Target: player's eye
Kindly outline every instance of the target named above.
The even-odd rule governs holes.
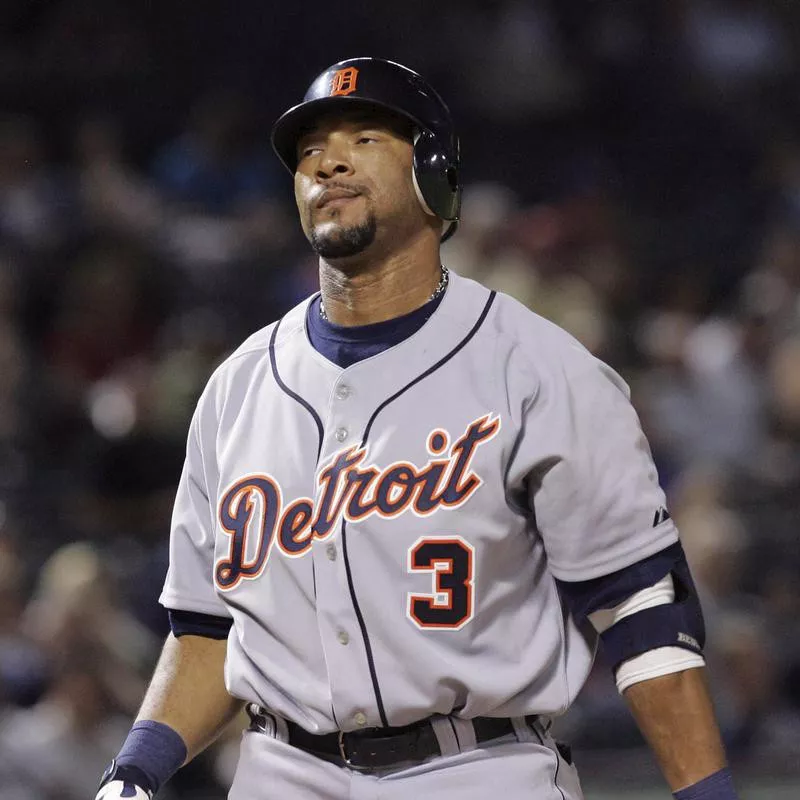
[[[376,137],[366,134],[362,134],[357,141],[358,144],[361,144],[378,141]]]
[[[318,146],[308,146],[301,149],[301,157],[304,158],[312,156],[321,151],[321,148]]]

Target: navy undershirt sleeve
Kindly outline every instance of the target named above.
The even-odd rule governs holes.
[[[226,639],[232,625],[232,619],[228,617],[222,617],[195,612],[173,609],[168,609],[169,622],[173,635],[177,638],[183,635],[195,635],[213,639]]]
[[[361,326],[340,326],[322,318],[320,314],[320,296],[315,297],[310,304],[307,313],[307,329],[310,342],[317,351],[331,362],[344,369],[360,361],[383,352],[410,337],[420,329],[440,305],[443,294],[410,313],[387,321]]]

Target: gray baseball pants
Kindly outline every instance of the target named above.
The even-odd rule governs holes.
[[[538,726],[530,726],[523,720],[514,720],[515,734],[477,745],[470,721],[452,718],[458,739],[448,718],[434,720],[434,727],[442,754],[420,764],[399,767],[376,774],[363,774],[332,763],[287,744],[280,729],[273,735],[248,730],[243,735],[239,761],[228,800],[429,800],[583,800],[576,769],[564,760],[552,739]]]

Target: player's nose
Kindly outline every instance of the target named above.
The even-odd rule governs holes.
[[[348,150],[343,143],[336,141],[335,137],[331,137],[321,152],[319,160],[317,164],[316,173],[317,178],[324,179],[341,175],[352,174],[353,170],[352,161]]]

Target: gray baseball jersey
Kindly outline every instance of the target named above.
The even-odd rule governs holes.
[[[231,694],[259,704],[315,733],[410,723],[435,713],[465,716],[559,715],[573,702],[590,669],[596,642],[594,632],[577,626],[561,605],[553,577],[573,582],[605,575],[661,550],[678,540],[673,521],[653,516],[665,501],[646,441],[622,380],[563,331],[510,298],[451,273],[450,285],[438,309],[416,334],[386,351],[343,370],[320,355],[309,343],[305,323],[308,300],[248,339],[213,375],[194,414],[173,518],[170,567],[160,602],[170,608],[231,617],[225,680]]]

